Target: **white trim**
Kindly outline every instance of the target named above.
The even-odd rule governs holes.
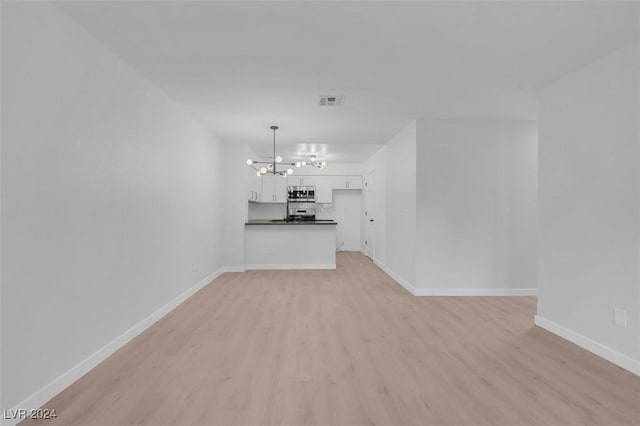
[[[537,288],[416,288],[413,295],[420,296],[533,296],[537,295]]]
[[[417,288],[391,270],[375,258],[373,260],[375,264],[414,296],[534,296],[538,294],[536,288],[483,288],[478,289],[470,288]]]
[[[374,264],[378,266],[381,269],[388,275],[408,291],[413,295],[415,295],[415,287],[407,281],[399,276],[375,258],[373,260]]]
[[[199,290],[214,280],[224,272],[224,267],[203,279],[154,312],[82,361],[16,405],[13,409],[24,409],[28,410],[38,408],[79,379],[116,351],[129,342],[167,314]],[[1,426],[12,426],[24,419],[5,419],[3,414]]]
[[[247,270],[302,270],[325,269],[336,269],[336,263],[332,264],[247,264],[246,267]]]
[[[359,246],[343,246],[337,251],[357,251],[355,252],[361,251]]]
[[[236,273],[237,272],[244,272],[246,271],[246,267],[242,266],[229,266],[221,268],[221,272],[223,273],[230,272]]]
[[[534,321],[536,325],[571,342],[584,349],[622,368],[631,372],[636,375],[640,376],[640,360],[636,360],[611,348],[589,338],[543,317],[536,315]]]

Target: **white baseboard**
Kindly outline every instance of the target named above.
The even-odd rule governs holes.
[[[589,338],[541,316],[535,315],[535,324],[540,327],[569,341],[589,351],[622,368],[640,376],[640,360],[636,360],[611,348]]]
[[[496,288],[498,289],[486,288],[477,289],[471,288],[417,288],[398,275],[381,262],[374,258],[374,263],[386,273],[414,296],[533,296],[537,295],[537,289],[533,288],[519,288],[514,289],[506,288]]]
[[[246,271],[246,267],[242,266],[229,266],[221,268],[221,272],[225,273],[226,272],[244,272]]]
[[[373,262],[388,275],[408,291],[413,295],[415,295],[415,287],[407,281],[399,276],[385,265],[374,258]]]
[[[247,270],[301,270],[324,269],[336,269],[336,263],[332,264],[247,264],[246,267]]]
[[[136,337],[199,290],[214,280],[224,272],[224,267],[203,279],[160,308],[79,363],[25,399],[14,407],[12,412],[16,413],[19,408],[28,410],[38,408],[79,379],[116,351]],[[13,426],[24,419],[5,419],[3,414],[1,426]]]
[[[353,246],[343,246],[337,251],[361,251],[360,248],[361,247]]]
[[[537,295],[537,289],[533,288],[451,288],[416,288],[413,295],[420,296],[533,296]]]

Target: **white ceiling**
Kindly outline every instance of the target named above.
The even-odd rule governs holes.
[[[638,3],[550,2],[220,2],[88,1],[56,3],[119,56],[208,124],[223,140],[248,144],[259,154],[270,153],[272,140],[271,123],[281,126],[277,136],[278,152],[288,157],[317,148],[329,162],[352,162],[367,157],[413,118],[474,118],[537,119],[535,90],[638,37]],[[318,95],[347,95],[345,107],[318,107]]]

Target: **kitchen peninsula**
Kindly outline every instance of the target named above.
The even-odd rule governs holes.
[[[247,269],[336,269],[336,222],[332,220],[320,220],[290,221],[279,219],[281,220],[250,220],[245,223],[245,244]]]

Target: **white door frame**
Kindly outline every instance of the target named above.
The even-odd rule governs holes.
[[[363,251],[366,256],[373,260],[375,253],[375,170],[363,176],[363,210],[362,215],[364,223]]]

